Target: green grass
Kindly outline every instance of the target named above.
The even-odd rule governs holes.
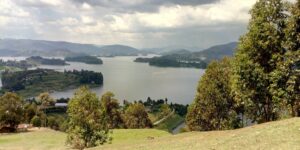
[[[120,150],[118,149],[127,150],[134,150],[138,149],[147,150],[181,150],[192,149],[190,150],[199,149],[229,149],[227,150],[236,149],[286,149],[293,150],[300,149],[300,118],[293,118],[290,119],[267,123],[244,128],[243,129],[223,131],[201,132],[189,132],[176,135],[172,135],[164,131],[152,129],[130,130],[132,129],[124,130],[115,130],[113,134],[113,139],[112,144],[107,144],[93,148],[94,150],[111,149]],[[37,150],[44,149],[53,149],[57,150],[64,149],[69,149],[65,145],[66,134],[64,133],[46,129],[42,129],[39,131],[25,133],[0,135],[0,150],[25,149]]]
[[[55,150],[68,149],[71,147],[66,146],[65,142],[66,138],[66,134],[62,132],[52,130],[43,128],[34,131],[23,133],[10,134],[6,134],[0,135],[0,150],[9,150],[22,149],[27,150],[25,149],[41,150],[45,149],[50,150]],[[152,137],[157,138],[165,136],[172,136],[167,132],[163,131],[154,129],[119,129],[113,131],[112,136],[113,140],[111,144],[107,143],[106,146],[113,145],[120,145],[128,143],[132,144],[136,144],[140,143],[147,142],[148,137]]]
[[[175,128],[181,123],[184,121],[184,118],[178,115],[178,114],[174,114],[167,119],[155,127],[157,129],[164,130],[170,132]]]
[[[129,144],[131,143],[116,145],[106,145],[94,149],[112,149],[119,150],[117,149],[128,150],[188,150],[199,150],[203,149],[205,150],[209,149],[213,150],[222,149],[228,150],[237,149],[282,149],[295,150],[300,149],[300,118],[294,118],[290,119],[267,123],[244,128],[243,129],[223,131],[201,132],[191,132],[170,136],[165,136],[160,138],[156,138],[147,142],[143,142],[136,144]]]
[[[49,149],[54,149],[58,150],[67,149],[65,145],[66,134],[61,132],[54,131],[49,129],[40,129],[40,131],[29,132],[25,133],[10,134],[0,135],[0,149],[3,150],[19,150],[25,149],[23,150],[30,149],[38,150]]]

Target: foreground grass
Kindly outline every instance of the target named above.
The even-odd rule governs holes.
[[[221,131],[203,132],[192,132],[180,134],[172,136],[167,136],[150,140],[146,142],[135,144],[118,144],[106,145],[101,147],[93,148],[97,150],[102,148],[105,149],[116,149],[134,150],[138,149],[145,150],[153,150],[151,149],[160,150],[184,150],[188,149],[192,150],[199,149],[229,149],[227,150],[236,149],[283,149],[294,150],[300,149],[300,118],[291,118],[293,119],[281,120],[283,121],[272,122],[254,126],[236,130]]]
[[[66,138],[66,134],[62,132],[52,130],[44,128],[40,129],[36,129],[32,131],[24,133],[8,134],[4,134],[0,135],[0,150],[30,150],[28,149],[35,150],[59,150],[72,149],[65,144]],[[149,137],[156,138],[167,136],[172,136],[167,132],[163,131],[154,129],[132,129],[128,130],[124,129],[120,129],[118,130],[114,130],[112,136],[113,140],[111,144],[105,144],[108,145],[112,145],[116,144],[120,145],[128,143],[129,144],[136,144],[146,142]]]
[[[125,149],[130,150],[141,149],[145,150],[160,149],[164,150],[199,149],[268,149],[287,149],[291,150],[296,149],[300,149],[300,118],[294,118],[290,119],[258,125],[241,129],[224,131],[200,132],[192,132],[175,135],[171,135],[167,132],[153,129],[131,130],[115,130],[113,134],[113,140],[112,144],[106,144],[92,149],[96,150],[105,149]],[[0,135],[0,150],[31,149],[35,150],[46,149],[53,149],[57,150],[64,149],[69,149],[65,145],[66,134],[47,129],[43,129],[33,132],[14,134]]]

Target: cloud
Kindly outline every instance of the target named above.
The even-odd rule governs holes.
[[[112,8],[116,11],[123,12],[151,12],[156,11],[162,6],[182,5],[194,6],[218,2],[220,0],[73,0],[74,2],[81,3],[92,4],[90,5],[101,7],[108,7]]]
[[[188,45],[202,47],[207,47],[216,44],[234,41],[238,39],[240,35],[245,32],[249,16],[248,12],[256,0],[129,0],[63,0],[0,0],[0,30],[3,37],[14,38],[24,37],[51,40],[63,40],[75,42],[101,44],[115,44],[113,43],[125,44],[137,47],[160,47],[174,45]]]

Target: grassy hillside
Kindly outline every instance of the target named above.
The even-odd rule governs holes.
[[[102,148],[105,149],[120,149],[120,148],[129,150],[136,149],[150,150],[155,149],[167,150],[206,149],[229,149],[227,150],[236,149],[300,149],[300,118],[293,118],[291,119],[274,122],[272,122],[254,126],[236,130],[223,131],[203,132],[192,132],[158,138],[141,143],[137,144],[119,144],[107,145],[102,147],[94,148],[97,150]]]
[[[137,149],[158,149],[169,150],[194,149],[300,149],[300,118],[294,118],[290,119],[258,125],[236,130],[205,132],[192,132],[175,135],[171,135],[164,131],[152,129],[134,130],[115,130],[113,136],[113,143],[93,148],[94,150],[107,149],[126,149],[130,150]],[[66,134],[46,129],[41,129],[41,130],[25,133],[0,135],[0,149],[10,150],[15,149],[31,149],[35,150],[42,149],[69,149],[65,145]]]

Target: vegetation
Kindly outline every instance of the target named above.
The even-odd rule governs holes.
[[[46,107],[54,106],[55,102],[53,98],[51,97],[50,96],[48,92],[44,92],[46,93],[41,93],[38,97],[38,102],[41,104],[40,107],[42,110],[48,108]]]
[[[17,95],[13,93],[6,93],[1,97],[0,98],[0,129],[3,127],[7,127],[13,129],[12,131],[13,131],[17,128],[18,124],[22,121],[23,113],[23,102],[21,98]]]
[[[74,57],[66,57],[65,59],[66,61],[75,62],[82,62],[88,64],[103,64],[103,61],[100,59],[94,56],[76,56]]]
[[[90,90],[86,87],[82,87],[76,91],[74,97],[70,100],[67,113],[69,117],[67,142],[75,148],[78,149],[82,149],[90,147],[93,147],[98,145],[103,144],[109,140],[108,133],[109,135],[109,128],[108,124],[106,120],[107,116],[103,109],[99,109],[100,103],[95,93],[90,92]]]
[[[231,87],[230,83],[231,71],[231,61],[229,58],[225,58],[219,62],[214,61],[210,63],[205,73],[202,77],[198,85],[196,97],[194,103],[190,107],[186,119],[186,123],[190,130],[200,130],[204,131],[213,130],[232,129],[235,128],[240,127],[240,121],[241,119],[237,116],[242,112],[237,108],[234,100],[231,94]]]
[[[139,58],[135,59],[135,62],[144,62],[142,63],[148,62],[150,66],[168,67],[187,67],[200,68],[205,69],[206,67],[206,63],[203,61],[199,59],[192,59],[188,57],[182,57],[181,55],[177,54],[173,54],[171,55],[167,55],[158,57],[148,58]]]
[[[135,129],[142,128],[150,128],[152,127],[152,123],[148,116],[148,115],[143,104],[139,103],[133,103],[135,104],[130,104],[126,110],[125,111],[125,115],[124,113],[125,119],[125,123],[127,128]]]
[[[42,125],[42,121],[40,117],[39,116],[35,116],[32,118],[30,123],[35,127],[41,127]]]
[[[36,65],[68,65],[64,60],[60,59],[50,58],[52,59],[45,58],[38,56],[34,56],[27,58],[26,61],[31,64]]]
[[[164,130],[170,132],[171,132],[179,125],[184,122],[184,118],[177,114],[173,114],[161,123],[154,127],[157,129]]]
[[[278,64],[284,60],[284,55],[285,51],[282,46],[282,42],[285,38],[284,30],[285,24],[285,18],[286,18],[284,5],[281,0],[266,0],[262,1],[258,1],[254,6],[251,12],[252,17],[249,24],[249,31],[241,38],[237,53],[235,57],[235,64],[233,68],[234,73],[233,80],[234,84],[233,85],[235,98],[237,102],[245,107],[246,116],[253,121],[259,123],[266,122],[278,119],[281,112],[284,111],[280,101],[274,100],[274,95],[270,90],[274,81],[272,75],[278,68]]]
[[[209,130],[233,128],[240,126],[240,119],[254,123],[260,123],[277,120],[284,117],[291,116],[298,116],[300,109],[300,101],[299,97],[300,89],[300,80],[299,67],[300,57],[299,30],[299,1],[293,6],[291,10],[287,9],[285,4],[280,0],[261,0],[256,3],[251,11],[252,17],[249,24],[247,33],[241,37],[237,51],[232,65],[226,65],[226,59],[218,63],[213,61],[206,71],[200,82],[194,104],[190,107],[187,117],[187,124],[191,130]]]
[[[107,119],[106,121],[110,129],[124,128],[125,125],[124,124],[122,116],[122,112],[121,112],[118,100],[113,98],[114,96],[114,94],[110,92],[106,92],[108,93],[103,94],[101,100],[101,109],[103,110],[107,117]]]
[[[271,80],[273,81],[271,85],[270,91],[273,95],[274,99],[277,103],[282,101],[283,105],[287,105],[288,113],[292,116],[300,116],[300,77],[299,73],[300,65],[300,26],[299,21],[300,23],[300,1],[298,0],[296,4],[292,6],[290,11],[291,15],[286,22],[286,27],[284,31],[285,33],[285,40],[283,44],[282,44],[286,51],[283,56],[282,60],[277,63],[277,67],[271,75]]]
[[[24,70],[28,68],[33,66],[33,65],[28,63],[28,62],[23,60],[21,61],[13,61],[9,60],[7,61],[3,61],[1,58],[0,61],[0,67],[1,65],[0,70],[2,70],[6,68],[6,67],[11,68],[17,68],[21,70]]]
[[[77,72],[76,70],[72,71],[59,72],[51,70],[43,69],[38,69],[36,70],[28,70],[16,72],[8,72],[6,71],[2,73],[2,79],[1,77],[3,87],[1,88],[5,91],[12,91],[16,92],[22,96],[27,97],[36,96],[40,93],[45,92],[50,92],[56,90],[56,91],[63,90],[76,87],[82,85],[98,86],[103,84],[103,77],[101,73],[97,73],[92,71],[86,71],[82,70]]]

